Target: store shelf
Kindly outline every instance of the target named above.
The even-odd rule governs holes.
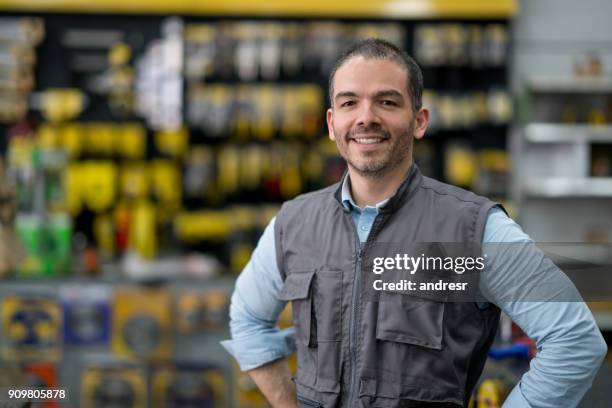
[[[235,0],[230,2],[219,0],[200,1],[196,0],[169,1],[165,0],[134,0],[130,1],[114,0],[100,0],[93,2],[86,2],[75,0],[0,0],[0,10],[21,11],[83,12],[88,13],[153,13],[157,14],[174,13],[178,14],[237,15],[241,16],[252,15],[272,17],[277,16],[357,17],[370,18],[403,18],[407,19],[438,18],[509,18],[516,14],[518,6],[517,0],[468,0],[464,1],[448,0],[343,0],[331,1],[321,0],[299,1],[271,0]]]
[[[531,197],[552,198],[579,198],[583,197],[594,198],[612,198],[612,178],[550,178],[546,179],[527,179],[522,189]]]
[[[531,77],[527,82],[527,87],[531,92],[552,93],[612,93],[612,79],[604,77],[600,78],[586,78],[564,77]]]
[[[608,125],[574,125],[543,123],[533,123],[525,126],[525,138],[528,142],[535,143],[612,143],[612,126]]]

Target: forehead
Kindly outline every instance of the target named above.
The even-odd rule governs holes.
[[[370,58],[365,58],[362,56],[355,56],[346,61],[336,72],[334,78],[333,83],[334,95],[340,92],[371,93],[381,90],[395,90],[408,97],[407,71],[405,68],[394,61]]]

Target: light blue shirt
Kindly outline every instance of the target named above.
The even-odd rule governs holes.
[[[540,251],[532,244],[518,257],[504,251],[507,246],[493,245],[493,243],[534,243],[500,208],[492,208],[488,215],[483,236],[483,252],[487,253],[484,272],[480,274],[480,288],[487,299],[512,318],[537,345],[537,355],[530,363],[530,370],[526,372],[505,401],[503,408],[544,408],[575,407],[590,387],[607,351],[607,347],[590,311],[583,302],[563,302],[555,301],[521,302],[504,300],[508,293],[512,293],[546,273],[547,282],[554,279],[566,294],[576,292],[572,282]],[[281,330],[275,325],[286,303],[277,299],[283,283],[276,261],[274,218],[266,228],[250,260],[238,278],[231,301],[230,316],[231,339],[221,343],[237,360],[242,370],[250,370],[295,352],[294,328]],[[342,203],[350,209],[361,241],[365,242],[380,209],[387,201],[361,209],[354,203],[346,177],[342,187]]]

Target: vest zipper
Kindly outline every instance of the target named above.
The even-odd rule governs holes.
[[[302,404],[310,407],[323,408],[323,405],[317,402],[303,397],[298,395],[297,398],[298,402]]]
[[[381,222],[381,214],[378,214],[372,224],[371,229],[365,242],[361,243],[356,227],[351,217],[351,224],[355,233],[356,241],[355,245],[357,257],[355,276],[353,283],[352,298],[352,308],[349,323],[349,339],[350,375],[349,390],[346,408],[357,406],[357,393],[356,389],[357,375],[357,348],[356,346],[357,338],[355,334],[360,312],[361,271],[362,267],[362,255],[368,244],[374,237]]]
[[[356,320],[358,319],[359,309],[359,301],[358,296],[361,284],[360,280],[362,259],[362,246],[356,231],[355,229],[357,240],[356,250],[357,254],[357,259],[353,284],[352,297],[352,307],[349,325],[349,345],[350,367],[350,379],[348,397],[348,403],[347,407],[353,406],[352,402],[354,399],[357,371],[356,363],[357,365],[357,349],[355,343]]]

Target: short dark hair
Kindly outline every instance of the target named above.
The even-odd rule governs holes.
[[[421,69],[415,61],[406,52],[390,42],[376,38],[369,38],[356,43],[349,48],[341,55],[332,69],[329,76],[329,94],[331,107],[333,104],[333,83],[337,70],[349,60],[354,57],[361,56],[367,59],[376,59],[392,61],[396,63],[406,70],[407,74],[408,93],[411,97],[413,111],[416,112],[422,107],[423,75]]]

